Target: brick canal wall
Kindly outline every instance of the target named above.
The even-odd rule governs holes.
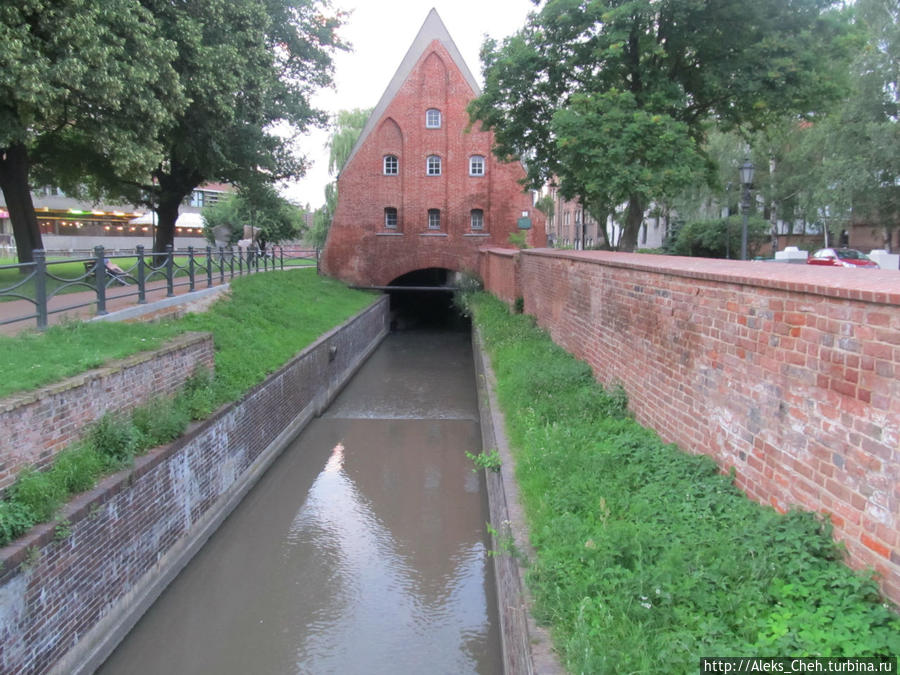
[[[711,455],[725,471],[734,468],[738,485],[754,499],[783,511],[792,507],[828,514],[853,566],[875,568],[885,594],[900,603],[900,275],[896,271],[867,271],[603,252],[552,251],[524,250],[518,257],[520,287],[516,294],[524,297],[524,309],[564,348],[590,364],[601,383],[624,385],[636,419],[687,451]],[[515,261],[504,258],[507,282],[497,268],[499,260],[484,253],[481,266],[494,265],[484,277],[487,289],[506,299],[508,278],[515,278]]]
[[[69,521],[65,530],[56,530],[54,522],[36,527],[29,535],[0,552],[0,672],[57,673],[92,672],[109,653],[310,418],[322,411],[388,331],[388,297],[382,297],[367,309],[325,335],[233,405],[228,405],[171,445],[159,448],[136,460],[134,467],[106,479],[94,490],[79,496],[61,514]]]
[[[174,395],[199,366],[213,373],[214,353],[212,337],[208,334],[190,333],[175,338],[160,349],[139,353],[35,390],[12,395],[0,400],[0,492],[12,484],[21,469],[29,465],[41,468],[49,466],[57,453],[83,436],[87,427],[108,412],[133,409],[156,396]]]

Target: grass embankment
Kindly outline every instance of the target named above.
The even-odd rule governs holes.
[[[157,399],[126,414],[105,417],[92,427],[84,440],[59,454],[49,472],[24,471],[0,503],[0,545],[4,545],[37,524],[51,519],[68,496],[92,488],[100,476],[128,465],[134,455],[180,436],[190,419],[201,419],[224,403],[235,400],[320,336],[371,303],[374,297],[312,274],[289,273],[257,275],[233,280],[231,297],[216,303],[208,312],[156,324],[89,323],[75,322],[52,328],[43,334],[0,338],[0,367],[4,373],[3,393],[32,388],[138,351],[154,348],[172,336],[187,331],[208,331],[214,335],[216,376],[198,372],[175,399]]]
[[[590,368],[554,345],[529,317],[510,315],[504,305],[481,293],[468,299],[498,378],[498,396],[506,418],[536,557],[526,579],[536,598],[538,620],[549,624],[567,669],[575,673],[696,673],[701,656],[896,655],[900,650],[900,620],[880,598],[874,582],[846,568],[825,524],[812,514],[795,512],[781,515],[746,498],[709,458],[686,454],[628,418],[622,393],[605,391],[594,381]]]

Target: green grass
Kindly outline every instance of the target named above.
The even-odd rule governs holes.
[[[233,280],[231,297],[217,302],[208,312],[158,324],[72,323],[56,327],[42,334],[29,334],[14,338],[0,338],[0,365],[6,374],[0,393],[27,389],[144,349],[153,349],[175,335],[190,330],[212,332],[215,344],[215,375],[202,371],[195,372],[175,398],[156,398],[135,409],[107,415],[92,425],[84,439],[60,453],[48,471],[23,470],[0,502],[0,547],[29,530],[34,524],[51,520],[70,495],[92,488],[100,476],[129,465],[135,455],[179,437],[190,419],[202,419],[223,404],[237,399],[321,335],[372,303],[373,295],[349,289],[340,283],[308,273],[254,275]],[[59,530],[62,537],[68,528],[61,523]]]
[[[686,454],[628,418],[622,391],[606,391],[594,381],[590,368],[554,345],[529,317],[510,315],[504,304],[479,293],[468,300],[497,374],[499,401],[505,413],[535,554],[527,575],[539,620],[549,625],[566,667],[572,673],[695,673],[703,656],[896,655],[900,650],[900,619],[879,597],[874,581],[844,566],[841,549],[831,540],[829,526],[813,514],[794,512],[783,515],[748,500],[709,458]]]
[[[16,337],[0,337],[0,372],[5,373],[0,385],[0,396],[32,389],[140,351],[155,349],[175,335],[191,330],[213,332],[216,348],[216,402],[237,396],[257,383],[317,337],[372,302],[372,295],[349,289],[337,282],[306,273],[284,273],[234,278],[230,299],[216,303],[208,313],[191,315],[179,320],[136,324],[75,321],[51,327],[44,333],[24,333]]]

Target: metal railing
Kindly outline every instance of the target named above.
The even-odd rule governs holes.
[[[68,312],[95,305],[97,315],[107,315],[107,302],[112,299],[133,298],[133,304],[147,304],[147,293],[165,291],[165,297],[175,297],[176,290],[186,287],[188,292],[223,284],[237,276],[284,269],[299,262],[318,265],[319,250],[293,247],[271,246],[266,250],[225,247],[198,249],[191,247],[178,251],[169,246],[164,253],[148,252],[140,244],[131,255],[109,255],[103,246],[96,246],[91,256],[64,260],[48,261],[44,250],[34,250],[32,263],[0,266],[0,273],[5,270],[18,270],[20,278],[6,287],[0,286],[0,326],[34,319],[39,330],[47,329],[49,315]],[[79,291],[92,292],[90,298],[80,297],[72,303],[65,303],[65,296]],[[83,271],[72,273],[73,263],[81,263]],[[128,261],[127,267],[120,267],[116,261]],[[68,270],[59,270],[64,264]],[[24,306],[24,313],[17,313]]]

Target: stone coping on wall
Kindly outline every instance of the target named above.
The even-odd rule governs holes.
[[[520,251],[522,255],[549,257],[584,262],[595,262],[602,265],[703,280],[722,282],[880,304],[900,305],[900,274],[893,270],[863,270],[757,261],[747,261],[604,251],[580,251],[553,249],[528,249]],[[490,249],[489,253],[502,254],[502,250]]]
[[[520,253],[520,249],[514,248],[486,247],[484,247],[479,250],[483,253],[513,258]]]
[[[89,370],[43,386],[37,389],[14,393],[0,399],[0,413],[5,413],[48,397],[63,393],[136,366],[199,343],[212,340],[210,333],[188,332],[171,338],[163,345],[154,349],[140,352],[110,362],[100,367]]]

